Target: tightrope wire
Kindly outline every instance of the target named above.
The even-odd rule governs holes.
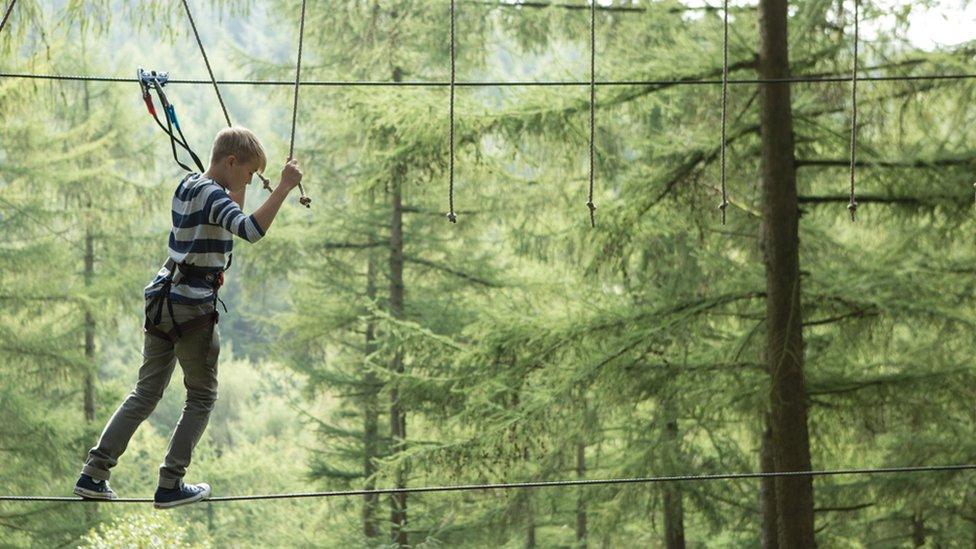
[[[670,476],[605,479],[586,479],[486,484],[476,484],[354,490],[342,490],[311,492],[227,496],[212,497],[206,500],[211,502],[304,498],[341,497],[380,494],[447,492],[482,490],[540,488],[546,487],[635,484],[737,480],[783,477],[814,477],[879,474],[911,474],[925,472],[958,472],[976,469],[976,464],[956,464],[952,465],[890,467],[886,468],[837,469],[806,471],[697,474]],[[120,498],[113,500],[86,500],[69,496],[9,496],[0,496],[0,501],[53,501],[76,502],[145,503],[152,502],[153,498]]]

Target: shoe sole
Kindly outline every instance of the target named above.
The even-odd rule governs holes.
[[[154,508],[159,509],[166,509],[183,505],[197,502],[210,497],[213,489],[209,488],[195,496],[188,498],[171,502],[160,503],[158,502],[154,502]]]
[[[118,498],[117,494],[107,494],[103,492],[97,492],[76,486],[73,491],[73,493],[85,499],[102,500],[113,500]]]

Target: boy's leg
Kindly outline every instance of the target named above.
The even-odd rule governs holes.
[[[179,485],[191,460],[192,452],[208,424],[210,413],[217,398],[217,361],[219,354],[219,331],[215,323],[208,327],[199,328],[183,335],[176,344],[175,353],[183,370],[187,397],[181,417],[172,435],[165,460],[159,470],[159,486],[163,488],[175,488]],[[213,312],[212,305],[194,307],[196,316]]]
[[[146,334],[143,355],[143,363],[139,371],[139,377],[136,387],[114,413],[101,434],[98,443],[89,452],[82,473],[99,480],[109,480],[111,468],[116,465],[119,457],[123,454],[131,437],[139,426],[151,413],[155,408],[170,380],[176,361],[173,344],[166,340]]]

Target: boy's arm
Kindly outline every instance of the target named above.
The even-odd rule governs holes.
[[[266,232],[272,223],[289,192],[297,186],[301,180],[302,174],[295,160],[290,160],[282,171],[281,181],[260,207],[253,212],[252,216],[263,232]]]
[[[233,201],[238,204],[239,207],[243,209],[245,200],[246,192],[246,186],[237,191],[228,191],[228,194]]]
[[[249,216],[243,213],[238,203],[238,197],[243,202],[243,193],[239,192],[232,195],[226,191],[214,191],[212,203],[208,198],[207,213],[209,222],[223,227],[232,233],[250,242],[256,242],[263,237],[273,221],[289,192],[300,183],[302,174],[294,160],[289,162],[282,171],[282,177],[281,182],[259,208]]]
[[[291,189],[280,183],[265,200],[252,214],[255,221],[259,226],[263,232],[267,232],[278,212],[281,206]]]

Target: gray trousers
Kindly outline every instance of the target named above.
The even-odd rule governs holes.
[[[215,323],[186,333],[175,343],[149,334],[145,335],[143,358],[136,386],[115,412],[101,434],[97,445],[90,449],[82,472],[96,479],[109,480],[111,468],[115,466],[137,428],[152,413],[170,381],[177,359],[183,371],[187,396],[181,417],[171,437],[165,459],[159,470],[159,487],[172,488],[179,486],[190,462],[192,452],[208,424],[209,416],[217,397],[217,363],[219,352],[219,332]],[[214,311],[214,304],[184,305],[173,303],[175,322],[180,323]],[[160,330],[169,331],[173,325],[164,303]]]

